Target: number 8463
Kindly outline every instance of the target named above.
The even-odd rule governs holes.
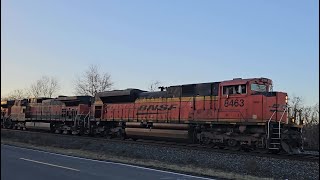
[[[242,99],[234,99],[230,100],[225,100],[224,105],[226,107],[233,106],[231,107],[236,107],[240,106],[240,107],[244,106],[244,100]]]

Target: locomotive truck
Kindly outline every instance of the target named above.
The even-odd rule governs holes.
[[[275,153],[282,151],[289,153],[298,153],[303,149],[301,133],[303,126],[302,122],[295,123],[294,119],[289,116],[288,98],[287,93],[272,91],[272,80],[265,78],[256,78],[244,79],[235,79],[217,82],[190,84],[161,87],[159,91],[151,92],[136,89],[114,90],[97,93],[95,97],[87,96],[60,96],[56,98],[35,98],[5,101],[1,102],[1,122],[3,128],[9,128],[26,130],[33,129],[41,129],[56,133],[103,136],[107,138],[156,139],[171,141],[180,141],[204,144],[234,150],[243,149],[247,150],[268,151]]]

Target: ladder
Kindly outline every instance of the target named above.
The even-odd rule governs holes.
[[[270,132],[269,141],[268,149],[271,150],[280,150],[281,144],[281,124],[279,123],[271,123],[271,129],[268,131],[272,131]]]
[[[89,128],[90,124],[90,115],[91,111],[90,111],[85,115],[84,120],[84,126],[85,128]]]
[[[268,121],[267,137],[268,143],[266,143],[267,148],[270,150],[280,150],[281,146],[281,122],[283,117],[287,110],[287,107],[285,107],[280,119],[278,122],[271,122],[271,120],[274,115],[277,111],[274,111],[274,112]]]
[[[83,126],[85,130],[84,133],[85,134],[90,134],[91,132],[91,123],[90,125],[91,117],[91,111],[89,111],[84,118],[84,122]]]
[[[10,120],[11,115],[11,113],[8,117],[4,117],[3,120],[2,124],[3,123],[2,125],[4,129],[5,127],[5,123],[6,123],[9,118]]]

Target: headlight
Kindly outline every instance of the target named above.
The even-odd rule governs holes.
[[[294,117],[293,119],[292,117],[292,123],[296,122],[295,121]]]
[[[288,103],[288,96],[285,97],[285,102]]]

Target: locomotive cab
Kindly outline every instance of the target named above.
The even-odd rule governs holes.
[[[272,80],[265,78],[256,78],[254,79],[234,79],[230,81],[225,81],[220,84],[221,88],[220,99],[220,110],[219,119],[223,119],[227,121],[253,122],[254,122],[282,121],[280,122],[288,124],[287,113],[287,94],[282,92],[272,92]]]
[[[265,78],[255,78],[251,79],[236,79],[221,82],[220,87],[220,104],[218,114],[219,121],[234,124],[242,124],[243,128],[242,132],[250,132],[252,137],[259,137],[265,139],[265,142],[260,141],[259,146],[264,144],[266,148],[272,151],[277,152],[282,149],[289,153],[298,153],[301,149],[301,131],[302,125],[295,125],[288,117],[288,100],[287,93],[282,92],[272,91],[272,80]],[[259,142],[254,139],[246,142],[254,141]]]
[[[261,120],[266,124],[266,130],[267,147],[269,150],[277,152],[281,149],[289,153],[300,153],[302,149],[302,144],[301,131],[302,125],[295,124],[288,115],[288,98],[287,93],[275,91],[272,91],[272,81],[264,78],[259,78],[261,79],[251,81],[249,82],[251,94],[252,102],[252,111],[253,117],[256,113],[257,116],[255,117],[258,121]]]
[[[288,116],[287,118],[288,113],[287,104],[288,100],[287,93],[281,92],[272,91],[272,81],[269,79],[263,78],[259,78],[261,79],[252,80],[248,82],[249,86],[249,91],[251,95],[252,108],[250,108],[252,111],[252,118],[258,120],[256,121],[269,122],[276,122],[288,124]]]

